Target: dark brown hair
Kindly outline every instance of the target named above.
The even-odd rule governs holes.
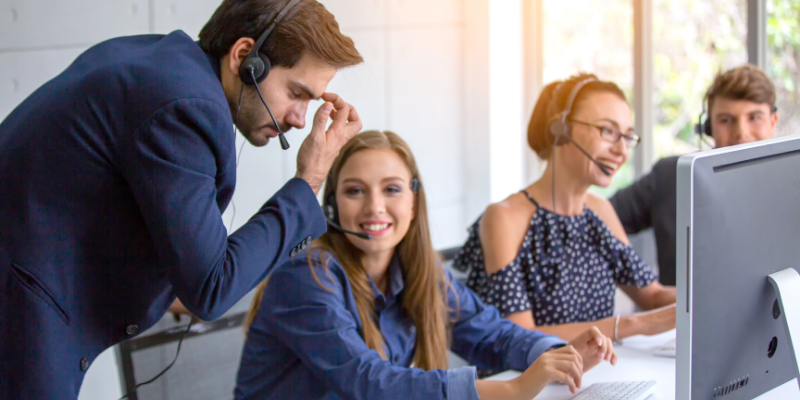
[[[761,104],[769,104],[771,109],[774,109],[776,101],[775,87],[765,72],[756,66],[747,64],[727,71],[717,75],[707,94],[708,108],[709,113],[713,106],[716,97],[721,97],[734,100],[744,100]]]
[[[527,138],[529,146],[543,159],[547,159],[551,153],[554,142],[554,138],[549,129],[549,124],[559,117],[561,113],[566,110],[568,98],[575,85],[586,79],[592,78],[597,79],[593,74],[581,73],[563,81],[556,81],[549,84],[543,89],[533,111],[528,127]],[[575,98],[571,113],[574,114],[580,107],[580,103],[592,93],[605,92],[614,94],[627,102],[625,95],[615,83],[598,80],[586,83]]]
[[[305,51],[338,69],[358,64],[364,61],[350,38],[342,34],[334,17],[323,5],[314,0],[303,0],[292,8],[287,17],[277,25],[259,50],[268,57],[273,66],[292,68],[298,63]],[[257,39],[290,0],[224,0],[200,32],[199,36],[201,49],[218,59],[225,56],[236,41],[243,37]]]

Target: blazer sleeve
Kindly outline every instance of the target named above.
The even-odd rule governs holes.
[[[654,168],[651,172],[637,180],[634,184],[617,192],[610,200],[627,234],[634,234],[652,227],[652,212],[654,204],[654,194],[656,182],[656,173]]]
[[[321,235],[326,229],[325,220],[315,195],[307,183],[299,179],[289,180],[245,225],[228,237],[217,201],[216,179],[227,172],[221,163],[227,150],[224,134],[229,130],[230,111],[213,101],[202,99],[183,99],[166,105],[144,121],[119,151],[122,161],[119,169],[128,183],[176,294],[192,313],[205,321],[218,318],[263,279],[277,265],[288,259],[290,250]]]

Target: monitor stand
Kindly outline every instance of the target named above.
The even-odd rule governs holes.
[[[800,274],[792,267],[770,274],[767,278],[773,286],[777,294],[777,299],[779,306],[779,311],[782,315],[784,319],[788,343],[791,357],[795,360],[796,374],[800,375],[800,362],[798,362],[797,351],[795,344],[800,343]],[[777,319],[780,315],[773,311],[773,317]]]

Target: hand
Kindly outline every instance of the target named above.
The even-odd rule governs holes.
[[[323,93],[322,98],[326,102],[316,111],[311,132],[302,143],[298,153],[296,177],[303,179],[310,185],[315,194],[317,194],[326,178],[334,160],[345,143],[361,130],[362,123],[355,108],[337,95],[332,93]],[[334,119],[329,128],[325,131],[329,117]]]
[[[547,351],[543,354],[520,376],[509,382],[514,389],[515,398],[531,399],[540,393],[549,382],[560,382],[568,385],[571,392],[575,395],[581,386],[582,373],[584,369],[583,360],[579,352],[571,344],[561,348]]]
[[[638,313],[630,316],[631,321],[629,322],[632,327],[630,330],[630,334],[626,334],[625,337],[638,334],[653,335],[665,332],[676,328],[676,305],[672,304],[661,308],[650,311]]]
[[[607,361],[616,366],[617,356],[614,350],[612,339],[602,334],[597,327],[592,327],[582,333],[571,341],[569,345],[575,348],[578,353],[582,356],[583,362],[583,372],[588,371],[603,361]]]

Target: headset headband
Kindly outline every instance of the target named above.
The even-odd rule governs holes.
[[[278,14],[257,40],[254,45],[253,50],[251,53],[253,55],[257,54],[257,53],[271,32],[277,26],[280,21],[284,19],[294,6],[302,0],[291,0]]]
[[[594,77],[589,77],[577,83],[573,88],[568,98],[565,109],[562,113],[562,117],[561,122],[566,124],[566,120],[568,115],[570,114],[576,98],[581,89],[587,84],[598,80]]]

